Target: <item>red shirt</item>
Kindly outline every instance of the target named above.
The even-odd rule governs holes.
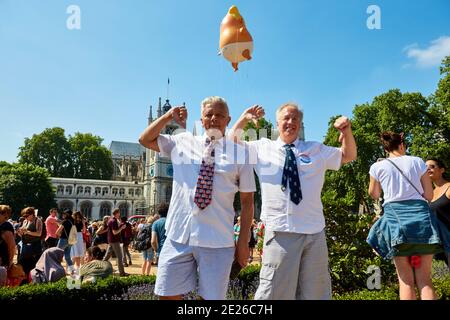
[[[52,217],[50,214],[45,221],[46,230],[47,234],[45,240],[46,240],[50,237],[54,238],[58,238],[58,235],[57,237],[56,232],[59,226],[58,227],[57,221],[58,223],[58,219],[55,215],[55,217]]]
[[[107,235],[108,243],[120,243],[121,241],[121,233],[119,232],[118,234],[114,235],[113,230],[117,230],[119,229],[119,225],[117,219],[114,217],[113,217],[109,219],[108,224],[108,231]]]

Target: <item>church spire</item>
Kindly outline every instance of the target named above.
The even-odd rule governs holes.
[[[162,108],[161,101],[161,97],[159,97],[159,101],[157,113],[158,118],[162,116]]]
[[[148,120],[148,124],[151,124],[153,122],[152,109],[152,105],[150,105],[149,115]]]

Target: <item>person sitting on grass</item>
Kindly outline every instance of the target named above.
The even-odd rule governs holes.
[[[112,264],[108,261],[102,260],[105,255],[106,251],[101,249],[97,246],[92,246],[86,250],[84,259],[85,263],[81,266],[79,274],[82,282],[95,282],[96,278],[105,278],[113,274],[113,268]]]
[[[32,283],[40,283],[55,282],[65,277],[66,273],[64,267],[62,266],[62,262],[64,255],[64,250],[56,247],[52,247],[44,251],[36,264],[36,267],[30,271],[30,277]]]

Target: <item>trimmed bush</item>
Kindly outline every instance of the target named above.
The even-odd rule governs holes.
[[[40,284],[32,284],[11,288],[4,287],[0,288],[0,301],[27,300],[50,300],[54,301],[69,300],[108,300],[126,293],[130,287],[155,283],[156,276],[140,276],[118,277],[111,276],[105,279],[99,279],[94,283],[81,284],[80,289],[69,289],[67,278],[54,283]]]
[[[365,289],[357,291],[347,293],[339,294],[334,294],[332,299],[339,300],[399,300],[399,291],[398,284],[396,284],[391,286],[382,288],[381,290],[371,290]],[[432,279],[435,290],[439,300],[450,300],[450,275],[447,274],[446,276]]]
[[[333,300],[399,300],[398,291],[398,287],[393,286],[380,290],[371,290],[365,289],[348,293],[339,294],[337,293],[333,295]]]
[[[69,289],[65,278],[55,283],[41,284],[31,284],[13,288],[8,288],[4,287],[0,288],[0,301],[20,301],[24,300],[43,301],[60,301],[69,300],[79,301],[112,300],[153,300],[157,299],[153,292],[156,276],[134,276],[125,277],[116,277],[112,276],[106,279],[101,279],[94,283],[85,284],[81,285],[80,289]],[[259,283],[259,279],[260,265],[251,265],[241,270],[236,280],[231,280],[227,295],[227,300],[252,300]],[[398,284],[393,284],[388,286],[383,286],[382,290],[371,290],[365,289],[344,293],[334,292],[333,297],[334,300],[398,300]],[[440,276],[433,275],[433,283],[440,300],[450,300],[450,274],[445,274]],[[192,294],[185,297],[187,299],[196,299],[197,295],[194,291]]]

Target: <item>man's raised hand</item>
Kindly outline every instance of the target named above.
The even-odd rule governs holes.
[[[346,117],[345,116],[341,116],[335,120],[334,127],[338,130],[340,131],[339,142],[341,143],[346,130],[351,129],[351,124],[350,120]]]
[[[177,123],[183,128],[185,129],[186,127],[186,123],[188,115],[186,107],[182,106],[178,106],[171,109],[171,111],[173,120]]]
[[[258,120],[265,116],[265,112],[262,106],[257,105],[253,105],[253,106],[249,108],[244,111],[243,116],[248,121],[254,121],[252,122],[256,125],[254,126],[258,126]]]

